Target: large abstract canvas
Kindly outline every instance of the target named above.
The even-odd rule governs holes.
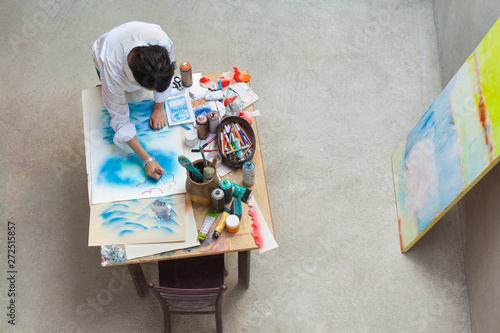
[[[89,246],[109,245],[118,244],[134,244],[176,242],[184,242],[186,239],[186,207],[184,194],[179,194],[165,197],[151,198],[93,205],[91,207],[89,234]]]
[[[123,149],[113,144],[114,131],[110,126],[110,115],[104,107],[101,98],[100,90],[96,88],[83,91],[84,118],[86,122],[86,149],[88,162],[89,184],[91,195],[91,203],[96,204],[117,201],[162,196],[185,192],[186,171],[177,163],[177,157],[182,154],[182,140],[179,126],[166,128],[159,130],[150,130],[149,125],[149,119],[154,103],[153,99],[143,100],[139,102],[129,103],[131,123],[135,125],[138,139],[146,151],[157,160],[160,165],[165,169],[165,173],[158,181],[146,175],[144,167],[138,156],[125,144]]]
[[[492,28],[452,79],[392,156],[392,160],[401,248],[403,252],[407,251],[499,161],[500,145],[500,20]]]

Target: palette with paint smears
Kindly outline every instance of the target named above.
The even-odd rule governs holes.
[[[217,149],[224,163],[231,167],[241,168],[244,163],[250,161],[253,157],[255,150],[255,135],[251,126],[245,119],[234,116],[223,118],[216,130],[217,140]],[[237,124],[242,131],[236,131],[233,126],[233,124]],[[231,133],[227,133],[228,124],[231,128]],[[221,133],[223,134],[223,138],[221,140]],[[233,144],[228,144],[228,140]],[[241,148],[248,146],[248,148]]]

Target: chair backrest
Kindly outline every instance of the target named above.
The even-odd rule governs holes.
[[[148,283],[148,286],[162,304],[164,301],[166,305],[185,310],[195,310],[211,306],[216,306],[217,302],[219,301],[223,291],[227,290],[227,286],[223,284],[219,287],[215,288],[191,289],[184,289],[156,286],[152,283]]]

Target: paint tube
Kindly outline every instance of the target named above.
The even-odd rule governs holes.
[[[218,215],[218,213],[214,212],[213,212],[209,210],[206,214],[205,219],[199,232],[198,239],[199,241],[203,242],[205,239],[212,226]]]
[[[234,183],[233,184],[233,196],[234,196],[240,199],[244,202],[248,204],[249,199],[252,197],[253,191],[245,188]]]

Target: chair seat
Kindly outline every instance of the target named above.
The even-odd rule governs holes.
[[[163,287],[186,289],[217,288],[221,286],[224,282],[224,254],[218,254],[199,257],[180,259],[167,260],[159,262],[159,285]]]
[[[214,255],[182,259],[176,259],[161,261],[158,264],[160,286],[156,286],[152,283],[148,283],[148,287],[151,291],[158,299],[163,309],[165,332],[171,332],[170,313],[193,314],[215,314],[217,332],[222,333],[222,315],[221,302],[222,294],[227,288],[224,284],[225,267],[224,264],[224,254]],[[214,311],[195,311],[208,307],[214,307]],[[169,306],[186,311],[170,311]]]

